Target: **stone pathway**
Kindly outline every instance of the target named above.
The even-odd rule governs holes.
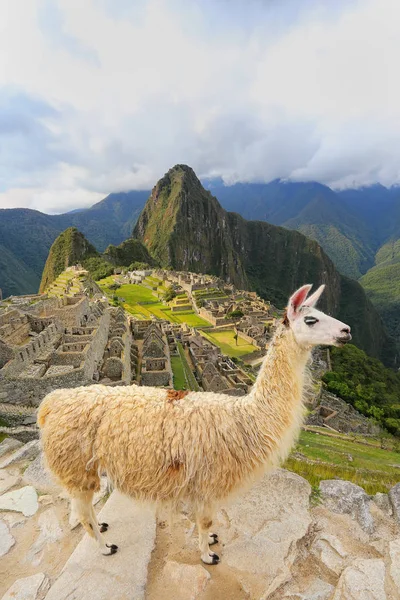
[[[61,574],[46,596],[46,600],[108,600],[112,598],[120,600],[144,600],[147,579],[147,570],[155,540],[155,516],[152,510],[140,507],[127,498],[115,491],[99,514],[98,519],[109,523],[110,528],[106,536],[110,543],[116,543],[120,550],[113,556],[102,556],[99,552],[96,542],[86,534],[66,564]]]

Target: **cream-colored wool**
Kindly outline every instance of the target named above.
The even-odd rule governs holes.
[[[233,493],[285,459],[299,433],[303,414],[303,390],[306,364],[310,357],[311,345],[299,345],[290,325],[281,324],[277,329],[252,390],[246,397],[235,397],[209,392],[190,392],[184,398],[171,401],[166,389],[136,386],[110,387],[99,385],[54,391],[45,398],[39,409],[38,422],[42,430],[42,443],[49,467],[72,497],[83,498],[82,494],[99,490],[99,473],[105,471],[115,487],[132,498],[177,506],[181,500],[189,501],[197,514],[200,530],[203,562],[213,562],[213,553],[208,555],[203,533],[211,527],[213,510]]]

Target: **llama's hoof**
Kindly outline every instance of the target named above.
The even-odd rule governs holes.
[[[114,544],[106,544],[106,546],[109,550],[110,551],[105,554],[107,555],[112,555],[116,553],[118,549],[118,546]]]
[[[99,523],[100,531],[102,533],[107,531],[109,526],[108,523],[102,522],[104,523]]]
[[[219,563],[220,559],[218,555],[216,553],[210,552],[209,554],[203,557],[203,555],[201,558],[203,563],[210,565],[214,565]]]
[[[215,544],[219,543],[218,535],[214,533],[210,533],[209,536],[209,544],[210,546]]]

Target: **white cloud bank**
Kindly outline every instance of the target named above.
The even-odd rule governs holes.
[[[111,191],[150,188],[170,166],[180,161],[192,166],[200,176],[220,175],[227,181],[268,181],[277,177],[299,180],[313,179],[338,187],[367,185],[378,181],[385,185],[400,183],[400,81],[398,77],[400,3],[396,0],[335,1],[327,0],[219,0],[84,0],[0,0],[0,208],[22,206],[57,213],[92,204]]]

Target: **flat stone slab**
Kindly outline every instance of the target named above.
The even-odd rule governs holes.
[[[120,548],[115,555],[105,556],[101,554],[95,541],[86,534],[67,562],[61,574],[49,591],[45,600],[109,600],[113,598],[120,600],[144,600],[148,566],[155,541],[156,523],[154,509],[145,507],[114,491],[98,516],[98,520],[109,523],[109,530],[105,535],[106,542],[117,544]]]
[[[34,458],[39,454],[40,450],[40,444],[38,440],[32,440],[21,447],[5,458],[1,461],[0,465],[0,469],[5,468],[12,464],[14,464],[23,460],[26,460]]]
[[[0,470],[0,495],[6,492],[13,487],[18,484],[20,480],[20,476],[11,474],[5,470]]]
[[[5,438],[0,444],[0,457],[1,457],[6,454],[19,448],[23,445],[22,442],[12,438]]]
[[[2,600],[41,600],[49,588],[49,579],[42,573],[37,573],[35,575],[17,580],[8,590],[2,598]]]
[[[0,557],[8,553],[8,552],[15,543],[15,540],[11,534],[7,525],[4,521],[0,520]]]
[[[61,528],[54,508],[50,508],[39,515],[38,524],[40,533],[37,539],[26,554],[26,561],[31,562],[34,566],[38,566],[42,560],[45,547],[60,540],[63,536],[63,532]]]
[[[39,507],[36,490],[31,486],[26,486],[9,492],[0,496],[0,510],[18,512],[22,512],[26,516],[31,516],[35,514]]]

